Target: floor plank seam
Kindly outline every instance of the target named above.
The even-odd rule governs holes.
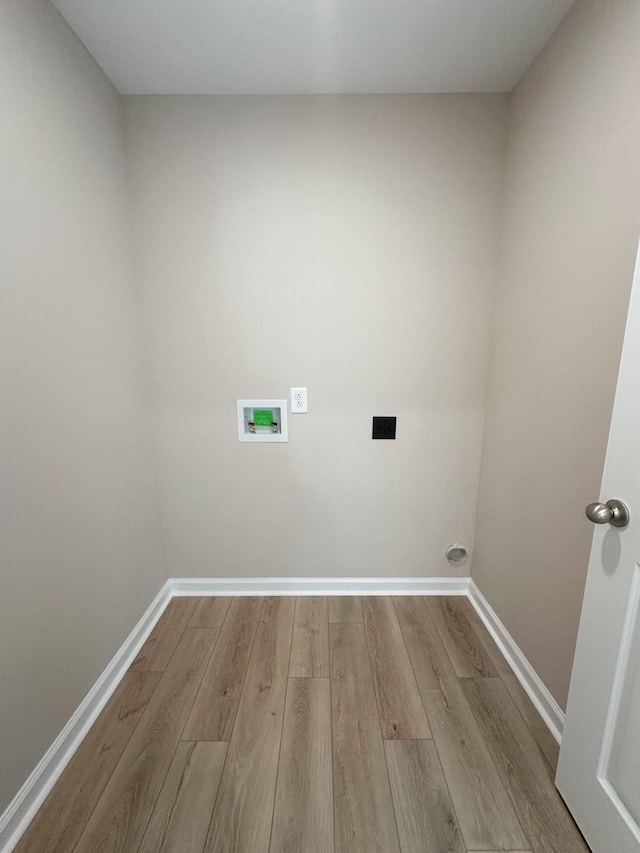
[[[267,597],[265,595],[261,604],[251,644],[251,649],[248,656],[244,674],[242,680],[242,686],[240,691],[235,713],[233,725],[227,742],[231,743],[235,729],[238,716],[238,712],[243,698],[247,677],[254,652],[256,641],[259,631]]]
[[[510,735],[516,743],[519,754],[514,758],[503,755],[498,769],[521,825],[532,850],[542,849],[544,842],[544,835],[535,843],[535,838],[524,828],[523,819],[529,821],[537,818],[540,811],[547,807],[552,809],[561,808],[561,814],[567,818],[573,826],[581,842],[585,845],[584,850],[589,849],[565,804],[552,782],[547,783],[546,769],[544,771],[544,782],[541,786],[535,772],[535,764],[525,752],[524,739],[518,739],[517,734],[507,716],[509,712],[522,722],[522,716],[502,680],[498,679],[466,679],[467,687],[486,682],[486,686],[479,689],[491,691],[491,682],[500,684],[507,700],[502,706],[505,716],[504,728],[508,728],[507,737],[503,736],[497,739],[501,745],[508,744]],[[527,809],[523,808],[522,803],[523,791],[516,792],[510,776],[508,767],[521,783],[523,774],[518,764],[518,758],[524,760],[530,775],[530,784],[534,783],[538,787],[534,795],[528,790],[524,793]],[[475,703],[469,699],[468,703],[481,729],[487,725],[486,720]],[[536,742],[525,721],[522,726],[530,735],[532,745],[536,747],[536,754],[540,754]],[[554,828],[556,832],[563,832],[564,843],[568,840],[561,822]],[[575,852],[575,838],[571,836],[570,849]],[[496,764],[501,753],[496,749]],[[539,836],[539,826],[532,826]],[[543,769],[547,763],[542,755]],[[519,818],[522,811],[524,818]]]
[[[157,671],[163,674],[169,666],[174,655],[184,637],[185,634],[188,629],[188,623],[187,623],[180,634],[174,646],[173,650],[169,656],[163,669],[157,670],[150,670],[152,671]],[[160,619],[156,627],[157,628],[160,623]],[[135,671],[130,668],[129,672],[130,671]],[[145,671],[149,671],[149,670],[142,670]]]
[[[335,802],[334,756],[333,747],[334,740],[333,711],[333,677],[332,666],[331,643],[331,624],[330,603],[327,599],[327,620],[328,642],[328,662],[329,684],[329,727],[330,743],[331,777],[331,789],[332,797],[331,810],[333,821],[333,849],[334,853],[336,849],[336,825]]]
[[[179,703],[182,698],[187,706],[191,694],[187,691],[196,689],[199,675],[218,634],[214,630],[182,631],[179,647],[184,659],[172,657],[171,668],[163,673],[153,697],[147,705],[132,737],[118,761],[114,771],[77,843],[78,850],[94,849],[97,843],[108,844],[107,835],[112,839],[115,831],[119,849],[137,850],[143,838],[166,776],[167,767],[161,766],[168,756],[166,750],[170,750],[169,765],[175,749],[175,742],[179,741],[180,728],[171,729],[171,715],[164,714],[163,725],[157,725],[159,710],[165,712],[173,701]],[[120,807],[125,810],[126,822],[119,827],[112,821],[113,796]],[[164,749],[160,766],[155,752],[161,744]],[[135,773],[141,772],[140,785],[130,772],[137,766]],[[156,790],[153,799],[149,799],[149,790]],[[134,796],[134,792],[140,794],[140,805]],[[124,825],[124,832],[120,837],[120,830]],[[155,758],[149,763],[148,757]]]
[[[163,789],[166,783],[168,774],[175,759],[176,754],[181,742],[179,738],[177,741],[170,760],[167,765],[167,769],[161,784],[158,790],[158,796],[154,804],[153,810],[151,809],[143,831],[141,835],[140,841],[136,848],[136,853],[138,852],[144,843],[145,837],[149,828],[150,823],[152,819],[159,800],[162,794]]]
[[[306,680],[327,680],[330,676],[312,676],[307,675],[303,676],[287,676],[287,680],[305,679]]]
[[[431,737],[430,739],[435,741],[428,712],[418,686],[418,682],[414,667],[410,657],[406,641],[400,619],[399,619],[394,599],[395,598],[391,597],[391,604],[395,617],[397,621],[406,655],[412,672],[417,694],[420,700],[431,733]]]
[[[222,785],[222,780],[223,780],[229,758],[229,748],[230,740],[227,744],[227,749],[225,755],[225,757],[221,771],[215,798],[212,804],[210,818],[207,825],[207,829],[204,835],[205,839],[201,853],[204,853],[211,830],[216,810],[217,803],[221,793]]]
[[[399,823],[397,809],[395,800],[393,796],[393,789],[391,783],[391,776],[388,763],[387,753],[384,747],[384,739],[383,742],[383,752],[387,779],[393,812],[399,851],[402,853],[402,847],[400,837]]]
[[[183,725],[178,739],[178,743],[188,741],[183,741],[182,736],[183,735],[202,685],[209,665],[217,647],[221,635],[222,627],[218,628],[193,628],[190,630],[216,630],[217,634],[210,653],[207,658],[205,665],[203,666],[202,675],[197,689],[194,693],[193,700],[189,708],[189,712],[185,716],[185,721]]]
[[[164,673],[168,667],[189,626],[192,617],[195,610],[196,606],[195,603],[186,623],[175,644],[171,653],[167,659],[164,668],[156,670],[136,669],[136,660],[133,661],[128,671],[151,671]],[[146,644],[153,635],[158,629],[167,612],[176,599],[172,598],[164,612],[161,615],[145,643],[141,649],[139,654],[143,651]],[[182,599],[183,601],[188,599]]]
[[[542,758],[549,769],[551,777],[555,778],[555,769],[543,751],[538,742],[535,731],[531,727],[527,719],[516,702],[513,703],[521,719],[536,742],[536,746]],[[509,695],[511,696],[508,686],[502,676],[499,673],[495,678],[501,682]],[[458,679],[462,683],[466,681],[474,681],[472,677],[465,676]],[[468,853],[476,853],[476,851],[468,851]],[[519,851],[513,851],[513,853],[519,853]]]
[[[79,832],[70,852],[71,853],[76,850],[79,842],[82,837],[87,826],[100,802],[101,798],[117,768],[123,755],[124,755],[139,725],[144,714],[144,711],[142,712],[126,741],[122,750],[120,758],[118,760],[107,777],[100,793],[88,814],[86,819],[83,823],[82,828]],[[161,677],[158,681],[147,700],[145,708],[146,708],[160,685]],[[25,833],[22,840],[27,837],[30,827],[29,827]],[[50,792],[49,797],[53,792],[55,788]],[[131,671],[130,668],[127,673]],[[79,748],[80,750],[82,743]]]
[[[434,618],[432,611],[431,606],[427,606],[430,618],[434,625],[436,631],[439,636],[446,655],[450,662],[452,667],[458,678],[455,662],[449,650],[447,642],[439,625],[439,621]]]
[[[524,829],[511,791],[511,787],[505,779],[487,739],[484,734],[474,711],[463,692],[464,702],[469,709],[476,724],[482,740],[485,745],[488,752],[489,758],[495,769],[499,779],[502,783],[508,798],[513,808],[516,820],[524,837],[531,847],[531,840],[528,834]],[[530,848],[523,848],[526,850]]]
[[[289,690],[289,678],[288,674],[290,670],[291,655],[296,616],[298,604],[298,597],[296,597],[292,622],[289,646],[289,651],[287,663],[287,677],[285,680],[285,690],[284,701],[280,731],[280,739],[276,769],[276,777],[274,787],[270,831],[268,851],[271,851],[273,833],[276,799],[278,786],[278,782],[280,775],[280,764],[282,756],[282,747],[285,717],[286,716],[287,698]]]
[[[518,813],[518,810],[510,789],[496,760],[478,719],[462,688],[461,684],[462,696],[462,700],[469,710],[473,718],[476,722],[479,734],[486,747],[490,761],[491,761],[512,805],[515,815],[516,820],[519,825],[524,838],[525,838],[531,846],[531,840],[525,831]],[[456,671],[455,662],[452,657],[443,633],[447,625],[443,625],[441,630],[438,620],[434,618],[431,609],[433,605],[429,602],[427,609],[436,631],[439,636],[446,655],[450,662],[455,674]],[[482,680],[483,676],[469,676],[466,680],[473,681],[477,678]],[[456,674],[457,679],[460,684],[464,679]],[[497,675],[498,680],[501,680],[498,674]]]
[[[293,642],[293,636],[295,632],[297,621],[298,610],[299,604],[299,596],[296,596],[295,600],[294,609],[292,630],[292,634],[290,647],[289,658],[287,670],[287,681],[293,677],[291,673],[291,646]],[[286,702],[286,696],[285,699]]]
[[[455,816],[459,831],[464,845],[464,838],[462,834],[460,820],[451,791],[447,777],[444,771],[444,767],[438,746],[437,738],[433,734],[432,728],[432,738],[435,750],[442,773],[449,798],[451,808]],[[408,653],[408,649],[401,621],[398,617],[395,601],[392,599],[393,606],[396,614],[405,646],[409,659],[410,664],[417,684],[417,678],[411,657]],[[432,622],[431,615],[425,605],[425,610],[428,617]],[[425,706],[425,713],[429,722],[429,716]],[[420,691],[419,694],[424,705]]]
[[[248,656],[239,698],[237,705],[233,724],[227,745],[227,749],[218,787],[210,818],[205,836],[205,841],[202,853],[205,853],[216,813],[216,807],[222,791],[222,784],[230,757],[230,746],[236,726],[239,710],[246,684],[248,674],[255,647],[256,639],[258,635],[267,597],[264,596],[260,606],[256,626],[251,644],[251,649]]]
[[[471,599],[467,597],[456,604],[464,609],[471,628],[492,661],[507,691],[513,699],[520,714],[534,738],[550,769],[553,778],[557,767],[557,755],[560,747],[550,729],[519,680],[507,659],[491,635],[476,609]],[[540,736],[534,728],[534,720],[544,725],[544,739],[551,738],[552,746],[547,745],[547,749],[552,749],[554,761],[549,758],[540,740]],[[530,719],[526,716],[524,709],[529,706],[533,713]],[[507,678],[512,678],[515,683],[515,696]],[[524,699],[524,705],[515,698],[520,694]]]
[[[382,732],[382,725],[381,714],[377,694],[375,697],[378,723],[382,745],[382,753],[384,757],[384,761],[387,783],[393,811],[396,834],[398,845],[398,850],[401,851],[400,834],[398,824],[398,818],[393,798],[393,793],[386,752],[384,748],[384,740]],[[363,631],[371,675],[372,683],[375,686],[374,668],[371,659],[371,651],[365,624],[365,617],[363,612],[363,620],[361,624],[363,625]]]

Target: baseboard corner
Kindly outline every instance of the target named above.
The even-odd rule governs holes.
[[[173,596],[171,584],[168,580],[163,586],[123,644],[116,653],[55,740],[0,817],[0,853],[10,853],[15,847],[56,782],[60,777],[82,741],[108,701]]]
[[[469,578],[468,598],[520,683],[546,724],[557,743],[561,743],[565,717],[564,713],[544,683],[478,587],[474,580]]]

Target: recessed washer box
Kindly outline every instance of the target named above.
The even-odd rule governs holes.
[[[280,399],[250,399],[250,400],[237,400],[238,438],[240,442],[265,443],[280,443],[288,441],[287,409],[287,401]]]

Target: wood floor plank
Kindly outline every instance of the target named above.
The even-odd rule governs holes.
[[[197,629],[187,628],[138,723],[77,844],[74,853],[129,853],[138,849],[161,788],[218,633],[217,629]]]
[[[493,755],[534,853],[588,853],[588,848],[548,775],[544,760],[533,737],[500,679],[464,679],[463,690]]]
[[[195,609],[198,599],[194,597],[179,597],[171,600],[130,668],[133,671],[164,671],[184,632],[187,627]]]
[[[391,598],[379,596],[363,597],[362,608],[364,625],[383,740],[431,738],[431,732],[424,709]]]
[[[492,660],[507,690],[534,736],[552,771],[550,775],[554,779],[559,755],[559,745],[551,733],[548,727],[522,687],[516,676],[471,603],[465,598],[460,598],[459,606],[465,613]]]
[[[384,744],[402,853],[465,853],[465,848],[434,742],[426,740],[409,741],[388,741]]]
[[[328,601],[329,607],[329,619],[330,623],[362,623],[361,601],[361,597],[357,596],[331,596]]]
[[[227,751],[227,743],[204,742],[200,743],[180,742],[178,746],[138,853],[202,853],[210,822]]]
[[[38,853],[46,849],[50,853],[65,853],[72,850],[93,810],[161,676],[155,672],[127,672],[125,676],[39,811],[26,834],[16,848],[17,853]]]
[[[431,614],[458,677],[494,677],[498,675],[496,668],[463,609],[459,605],[459,596],[432,596],[427,599]]]
[[[199,598],[188,627],[201,627],[218,628],[222,626],[231,602],[231,597],[211,596],[208,596]]]
[[[188,741],[230,741],[256,631],[258,627],[263,601],[262,597],[236,597],[231,603],[215,649],[206,671],[181,739]]]
[[[290,678],[288,685],[276,792],[270,853],[334,853],[331,739],[331,711],[329,678]]]
[[[327,597],[303,596],[296,599],[296,604],[289,674],[290,677],[316,677],[329,678],[329,651]]]
[[[439,755],[464,840],[468,850],[509,849],[527,849],[529,845],[517,818],[512,804],[481,734],[474,716],[465,699],[462,689],[424,599],[416,597],[398,597],[393,600]]]
[[[330,634],[333,764],[335,823],[335,849],[337,853],[399,853],[399,845],[379,721],[377,716],[375,695],[363,625],[342,623],[331,625]]]
[[[294,598],[265,598],[233,732],[210,830],[205,847],[207,853],[227,851],[259,853],[268,851],[269,846],[284,709],[295,602]]]

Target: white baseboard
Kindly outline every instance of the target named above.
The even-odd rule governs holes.
[[[468,595],[469,578],[359,578],[315,578],[275,577],[273,578],[175,578],[171,580],[173,596],[207,596],[222,595],[233,596],[256,595],[298,596],[307,595],[326,595],[330,596],[349,595]]]
[[[112,659],[61,732],[30,775],[0,818],[0,853],[10,853],[14,848],[95,721],[120,682],[172,597],[171,583],[167,581],[126,640]]]
[[[544,720],[555,739],[560,744],[566,716],[504,625],[472,579],[470,579],[468,593],[469,599],[527,694]]]
[[[171,599],[176,596],[254,595],[463,595],[468,597],[522,685],[559,743],[564,723],[564,714],[513,639],[471,578],[175,578],[167,581],[134,629],[0,818],[0,853],[10,853],[15,846],[116,688]]]

